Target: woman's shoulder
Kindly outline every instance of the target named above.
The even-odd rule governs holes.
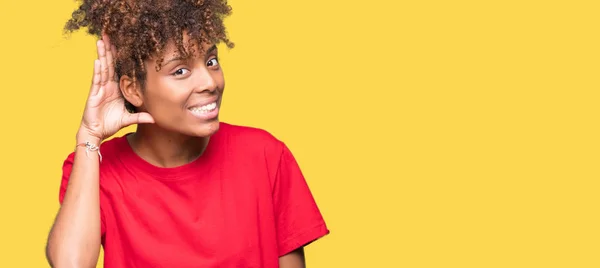
[[[131,133],[127,133],[127,134],[116,136],[114,136],[102,142],[101,146],[100,144],[100,149],[103,154],[110,155],[116,155],[122,153],[127,150],[130,149],[126,137]]]
[[[219,131],[223,135],[227,137],[230,141],[256,144],[267,145],[276,145],[282,143],[277,137],[267,130],[263,128],[256,127],[250,126],[238,125],[229,123],[221,122]]]
[[[231,150],[239,152],[244,152],[244,154],[259,155],[268,155],[274,158],[278,158],[286,147],[285,143],[269,131],[263,128],[257,127],[238,125],[221,122],[219,131],[225,146]]]

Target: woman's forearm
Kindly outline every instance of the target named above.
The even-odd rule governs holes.
[[[67,189],[61,206],[49,236],[46,252],[49,263],[53,267],[95,267],[99,256],[101,240],[101,228],[99,190],[99,156],[97,152],[86,152],[86,148],[78,146],[76,151]],[[88,142],[98,145],[101,141],[90,136],[79,135],[77,142]]]

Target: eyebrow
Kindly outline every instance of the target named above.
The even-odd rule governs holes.
[[[217,46],[215,45],[213,45],[208,49],[206,54],[208,54],[214,52],[217,48]]]
[[[168,64],[174,61],[179,61],[186,60],[186,57],[184,57],[180,55],[177,55],[172,58],[168,60],[167,60],[162,64],[163,66]]]

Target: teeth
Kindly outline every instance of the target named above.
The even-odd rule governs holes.
[[[195,113],[207,113],[214,110],[217,106],[216,102],[215,102],[199,107],[194,107],[190,108],[191,111]]]

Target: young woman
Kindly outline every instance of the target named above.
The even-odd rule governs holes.
[[[70,32],[86,26],[89,33],[102,38],[97,43],[98,58],[94,64],[93,80],[76,140],[75,151],[65,159],[59,197],[61,206],[49,236],[46,254],[52,267],[95,267],[102,244],[105,267],[284,267],[304,267],[304,246],[329,233],[328,229],[297,163],[284,143],[263,130],[220,122],[218,117],[225,83],[218,57],[217,45],[222,42],[231,48],[222,20],[232,10],[223,0],[149,0],[141,1],[119,0],[84,0],[65,27]],[[133,124],[138,124],[136,132],[106,140],[119,130]]]

